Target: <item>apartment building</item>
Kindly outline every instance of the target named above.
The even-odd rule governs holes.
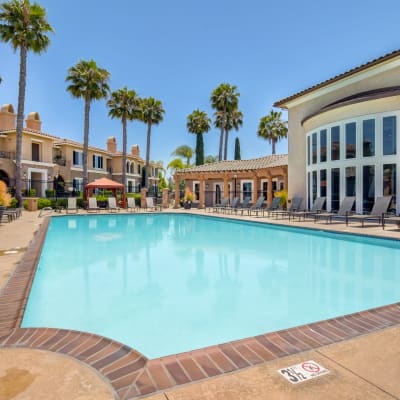
[[[83,144],[69,139],[65,139],[43,132],[40,116],[37,112],[31,112],[27,116],[23,130],[21,171],[25,190],[34,189],[37,196],[44,197],[47,189],[56,189],[64,194],[82,192],[83,156]],[[8,186],[13,186],[15,182],[16,119],[16,115],[12,104],[4,104],[0,110],[0,180],[5,181]],[[120,182],[122,178],[122,152],[117,150],[117,142],[114,136],[108,138],[105,149],[89,146],[88,157],[88,166],[89,182],[99,178],[104,177]],[[133,145],[127,156],[127,192],[136,192],[140,190],[143,169],[146,161],[140,157],[139,145]],[[158,184],[158,172],[162,165],[151,161],[149,175],[149,188],[156,188]]]

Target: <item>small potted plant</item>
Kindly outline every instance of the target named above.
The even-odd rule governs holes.
[[[190,209],[192,205],[192,202],[195,201],[195,196],[188,187],[186,187],[185,192],[183,205],[184,207],[184,209]]]

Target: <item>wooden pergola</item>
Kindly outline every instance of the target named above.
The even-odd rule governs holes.
[[[194,181],[199,182],[199,207],[204,209],[205,203],[205,192],[212,182],[223,182],[223,194],[229,193],[229,185],[234,188],[235,193],[237,184],[244,180],[253,182],[254,189],[252,193],[252,200],[254,204],[257,200],[258,194],[261,190],[261,182],[264,181],[268,182],[267,189],[267,205],[271,204],[273,196],[272,182],[274,178],[282,178],[284,183],[284,189],[288,189],[288,176],[287,155],[274,155],[252,160],[223,161],[185,169],[176,171],[174,176],[175,184],[175,207],[179,207],[180,183],[185,179],[187,188]]]

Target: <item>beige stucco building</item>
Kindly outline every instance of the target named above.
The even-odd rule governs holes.
[[[400,206],[396,200],[399,194],[400,143],[400,49],[343,73],[284,99],[278,101],[273,105],[288,110],[288,176],[289,198],[300,194],[305,200],[304,206],[309,207],[317,196],[327,196],[327,210],[337,210],[342,199],[346,196],[356,196],[356,212],[370,211],[376,196],[393,195],[392,209],[400,213]]]
[[[42,124],[38,112],[31,112],[27,117],[23,131],[22,152],[22,179],[25,185],[24,189],[35,189],[36,195],[44,198],[47,189],[53,189],[56,181],[66,192],[81,191],[82,187],[83,161],[82,163],[83,146],[81,143],[51,135],[42,131]],[[13,186],[15,179],[16,122],[16,115],[12,105],[6,104],[0,110],[0,179],[5,181],[8,185]],[[104,177],[120,182],[122,178],[122,152],[117,150],[116,138],[112,136],[107,139],[106,149],[89,146],[88,157],[88,166],[89,182]],[[127,156],[127,192],[139,191],[142,177],[142,172],[145,162],[140,156],[138,145],[133,145]],[[151,161],[149,175],[149,187],[158,185],[158,171],[162,166]]]

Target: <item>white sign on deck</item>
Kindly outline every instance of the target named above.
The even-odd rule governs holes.
[[[297,384],[329,373],[329,370],[328,370],[319,364],[314,361],[310,360],[299,364],[288,367],[278,370],[279,373],[290,382],[293,384]]]

